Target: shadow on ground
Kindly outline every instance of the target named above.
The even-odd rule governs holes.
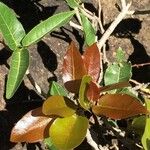
[[[0,148],[3,150],[8,150],[14,146],[16,144],[9,141],[10,137],[10,133],[12,128],[18,120],[22,118],[24,114],[33,109],[41,106],[43,101],[42,101],[41,97],[36,94],[33,90],[29,90],[29,89],[25,87],[24,83],[23,82],[15,94],[10,100],[6,100],[6,112],[5,110],[0,112],[0,119],[1,117],[0,126],[0,146],[1,144]],[[34,148],[35,146],[37,144],[34,144]],[[30,146],[30,145],[31,144],[27,145]],[[33,148],[33,143],[32,146]],[[30,150],[32,150],[31,148]]]
[[[28,32],[42,20],[44,20],[53,15],[58,6],[54,6],[50,7],[51,6],[45,7],[38,2],[41,0],[0,0],[4,3],[9,7],[13,9],[14,10],[18,17],[18,18],[23,25],[24,29],[25,27],[26,32]]]

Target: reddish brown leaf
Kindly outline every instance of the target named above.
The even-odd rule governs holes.
[[[87,70],[87,74],[91,76],[95,82],[98,80],[100,72],[100,61],[101,57],[100,59],[100,54],[97,46],[96,43],[92,45],[86,49],[83,55],[83,59],[85,67]]]
[[[66,89],[70,92],[78,94],[79,92],[79,88],[81,83],[81,79],[77,80],[74,80],[65,82],[64,85]]]
[[[75,42],[71,42],[71,43],[67,52],[64,58],[63,67],[63,79],[64,83],[68,81],[81,79],[83,76],[84,74],[85,76],[86,72],[83,62],[81,55],[79,51],[76,47],[74,43]]]
[[[41,106],[40,108],[35,109],[30,111],[21,118],[14,127],[11,132],[10,142],[25,142],[32,143],[43,140],[44,138],[48,137],[48,132],[51,121],[52,123],[52,118],[48,117],[43,115],[42,110]]]
[[[126,87],[131,86],[129,82],[118,82],[120,83],[111,84],[100,88],[100,92],[105,92],[111,90],[122,88]]]
[[[113,119],[122,119],[130,117],[141,114],[147,114],[148,112],[148,110],[135,98],[125,94],[107,94],[103,96],[102,96],[99,101],[97,106],[93,106],[92,111],[97,115],[103,115],[107,117],[109,117]]]
[[[87,94],[87,96],[88,100],[93,101],[97,101],[100,97],[100,87],[95,83],[91,81],[88,87]]]

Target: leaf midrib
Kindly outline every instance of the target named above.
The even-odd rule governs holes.
[[[15,78],[16,76],[15,81],[16,81],[13,87],[13,90],[15,86],[16,88],[17,79],[19,75],[19,71],[20,69],[18,68],[22,67],[20,65],[21,61],[20,57],[21,59],[21,50],[20,52],[16,52],[19,53],[18,58],[18,63],[16,64],[18,64],[17,68],[18,72],[17,71]]]
[[[104,109],[108,109],[121,111],[128,111],[133,109],[123,109],[115,107],[109,106],[105,106],[99,105],[96,107],[100,107]]]
[[[40,27],[43,23],[45,25],[46,24],[50,21],[48,20],[52,18],[49,18],[46,20],[42,22],[36,26],[28,33],[27,34],[22,40],[22,44],[25,46],[28,46],[34,43],[40,39],[44,36],[46,35],[44,34],[49,34],[47,33],[51,32],[56,29],[59,25],[60,24],[65,20],[67,20],[65,19],[70,17],[75,13],[72,12],[71,14],[67,16],[67,14],[62,21],[58,21],[60,22],[56,24],[58,25],[53,26],[53,28],[50,28],[52,29],[47,32],[43,34],[40,35],[43,35],[39,38],[36,38],[36,40],[33,40],[31,41],[31,39],[28,39],[28,37],[32,32],[33,31],[37,28],[39,28],[39,25]],[[26,40],[27,41],[31,42],[30,41],[33,43],[27,44],[26,44]],[[26,39],[27,37],[27,40]]]

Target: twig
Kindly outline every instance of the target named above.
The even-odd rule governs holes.
[[[117,150],[119,150],[118,144],[118,140],[116,139],[112,139],[112,146],[110,146],[110,149]]]
[[[99,149],[102,150],[109,150],[107,146],[104,146],[104,147],[101,145],[99,145]]]
[[[103,79],[103,73],[104,75],[103,70],[103,62],[101,58],[100,59],[100,69],[101,69],[98,81],[98,83],[102,83],[101,82]],[[100,56],[103,57],[101,53],[100,51]]]
[[[143,149],[143,146],[142,146],[137,143],[135,144],[138,148]]]
[[[131,79],[130,78],[130,82],[131,82],[137,85],[141,85],[143,84],[138,82],[138,81]]]
[[[102,24],[101,17],[102,7],[101,6],[101,2],[102,1],[98,0],[98,21],[101,32],[102,35],[105,31]]]
[[[40,94],[40,95],[44,100],[47,96],[47,94],[42,91],[40,87],[34,80],[29,71],[29,68],[26,72],[26,75],[32,85],[35,89],[38,95]]]
[[[86,136],[87,142],[93,149],[94,150],[100,150],[98,147],[98,146],[94,140],[93,139],[90,133],[89,129],[88,128]]]
[[[101,16],[102,9],[101,5],[101,1],[99,0],[98,1],[98,19],[97,19],[101,33],[102,34],[104,34],[105,31],[102,23]],[[106,55],[106,44],[104,44],[102,49],[103,55],[102,54],[103,58],[103,62],[105,63],[108,63],[109,62]],[[101,65],[100,63],[101,69],[101,74],[100,72],[99,82],[98,80],[99,84],[102,80],[103,78],[103,68],[102,59],[101,61]],[[100,52],[100,49],[99,50]]]
[[[75,13],[78,20],[81,25],[82,25],[81,17],[80,16],[78,8],[75,8]]]
[[[137,64],[132,65],[132,67],[137,67],[137,68],[150,65],[150,62],[147,63]]]
[[[125,132],[124,132],[118,128],[114,127],[112,127],[113,131],[117,132],[117,134],[121,137],[125,137]]]
[[[98,29],[98,25],[97,16],[94,14],[92,22],[92,25],[95,29],[96,32]]]
[[[135,15],[143,15],[150,14],[150,10],[134,10],[136,11],[132,14]]]
[[[92,25],[95,29],[97,32],[98,18],[95,14],[96,13],[93,13],[88,10],[84,7],[84,4],[82,4],[82,8],[81,6],[80,10],[82,13],[83,14],[90,20],[91,20],[92,24]]]
[[[69,22],[70,26],[71,26],[77,29],[83,30],[83,27],[71,21]]]
[[[101,1],[99,0],[98,3],[98,21],[97,19],[101,32],[101,34],[104,34],[105,31],[103,25],[102,26],[101,13],[102,9],[101,5]],[[106,55],[106,44],[104,44],[103,47],[102,52],[103,50],[103,59],[104,63],[109,63],[109,62]]]
[[[98,22],[98,17],[94,14],[96,13],[93,13],[88,10],[84,7],[84,4],[82,4],[82,8],[81,6],[80,10],[82,13],[83,14],[90,20],[91,20],[92,24],[92,25],[95,29],[97,32],[98,26],[97,28]]]
[[[122,10],[126,7],[126,0],[121,0]]]
[[[93,13],[85,8],[84,6],[84,2],[82,5],[82,8],[86,14],[89,14],[89,16],[93,16]]]
[[[130,82],[135,83],[133,84],[138,85],[133,89],[138,90],[140,90],[142,93],[147,94],[150,96],[150,89],[148,88],[147,88],[150,84],[150,83],[145,83],[147,84],[137,82],[136,80],[130,79]]]
[[[131,3],[128,3],[126,6],[120,13],[117,17],[111,24],[109,27],[105,32],[102,37],[98,42],[98,46],[100,50],[102,47],[108,39],[109,37],[117,26],[123,19],[128,13],[128,11],[131,5]]]

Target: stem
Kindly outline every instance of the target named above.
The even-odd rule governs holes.
[[[137,80],[130,79],[130,83],[131,82],[137,85],[141,85],[143,84],[136,81]]]
[[[137,67],[137,68],[150,65],[150,62],[147,63],[137,64],[132,65],[132,67]]]
[[[42,91],[39,85],[35,82],[33,77],[31,75],[29,71],[29,68],[26,72],[26,75],[28,79],[32,85],[35,89],[37,91],[35,91],[39,96],[40,94],[40,98],[41,96],[44,100],[47,96],[47,94]]]
[[[97,143],[94,141],[88,128],[86,136],[87,142],[93,149],[94,150],[100,150],[98,147]]]
[[[123,9],[122,10],[115,20],[113,21],[109,27],[105,32],[102,37],[98,42],[98,46],[100,50],[108,39],[109,37],[117,26],[123,19],[128,13],[128,11],[131,5],[131,3],[128,3],[130,4],[126,4],[128,5]]]
[[[135,15],[143,15],[150,14],[150,10],[134,10],[136,11],[132,14]]]
[[[75,10],[76,16],[80,24],[82,25],[81,17],[80,16],[78,8],[73,9]]]
[[[69,22],[70,26],[71,26],[77,29],[83,30],[83,27],[71,21]]]
[[[126,0],[121,0],[122,9],[124,9],[126,6]]]

